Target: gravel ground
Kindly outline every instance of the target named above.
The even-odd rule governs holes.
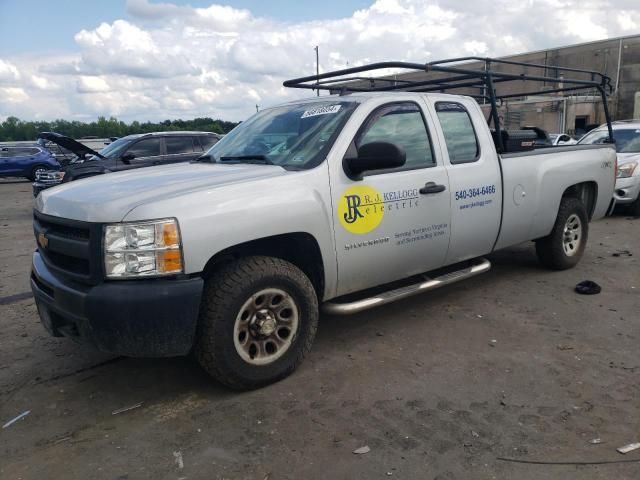
[[[585,257],[574,270],[549,272],[538,266],[531,243],[490,255],[494,268],[485,275],[434,292],[349,317],[322,316],[315,346],[302,367],[290,378],[261,390],[237,394],[217,385],[189,358],[150,360],[114,357],[92,351],[68,340],[49,337],[39,323],[32,297],[27,295],[32,237],[30,184],[20,181],[0,181],[0,421],[2,425],[28,409],[30,414],[0,431],[0,477],[4,479],[277,479],[493,479],[640,479],[640,462],[593,465],[542,465],[503,461],[591,462],[640,460],[640,449],[622,456],[615,448],[640,439],[640,316],[639,221],[619,215],[591,224],[591,236]],[[573,292],[575,284],[588,278],[602,285],[602,294],[581,297]],[[140,404],[137,408],[113,416],[113,411]],[[358,455],[352,452],[366,445],[371,451]],[[627,249],[633,256],[612,256]]]

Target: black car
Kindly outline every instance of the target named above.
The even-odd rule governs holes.
[[[41,173],[33,184],[33,193],[36,197],[42,190],[59,184],[83,178],[112,172],[151,166],[190,161],[199,157],[220,139],[220,135],[207,132],[159,132],[131,135],[117,139],[98,152],[71,138],[52,132],[40,133],[39,138],[53,142],[74,153],[76,157],[60,171],[53,171]]]

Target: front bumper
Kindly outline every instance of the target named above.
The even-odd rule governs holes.
[[[201,278],[140,280],[104,282],[94,286],[85,285],[63,279],[49,270],[39,253],[34,252],[32,262],[31,286],[42,323],[52,336],[67,336],[78,342],[90,345],[104,352],[135,357],[163,357],[185,355],[191,350],[194,341],[201,297],[204,283]]]
[[[640,195],[640,176],[635,176],[616,179],[614,194],[614,198],[616,199],[616,203],[621,205],[633,203]]]

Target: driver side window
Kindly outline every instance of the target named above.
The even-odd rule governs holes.
[[[393,143],[404,149],[406,153],[406,162],[404,166],[393,170],[408,170],[435,166],[435,162],[430,139],[426,125],[420,109],[416,104],[408,102],[384,106],[373,112],[367,121],[364,129],[356,139],[356,147],[359,148],[363,145],[374,142],[386,142]]]
[[[160,138],[147,138],[137,142],[128,149],[126,153],[129,153],[135,155],[135,158],[139,158],[156,156],[160,156]]]

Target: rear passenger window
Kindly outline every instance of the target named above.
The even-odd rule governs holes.
[[[169,136],[165,137],[166,151],[168,155],[175,154],[194,153],[193,142],[192,137],[188,136]]]
[[[385,106],[374,112],[367,121],[364,132],[360,134],[356,142],[357,147],[374,142],[390,142],[402,147],[406,152],[406,165],[397,170],[401,170],[430,167],[435,165],[431,144],[427,129],[419,107],[411,102],[405,104],[396,104]]]
[[[16,147],[18,148],[9,149],[5,152],[3,156],[10,157],[23,157],[32,156],[38,154],[40,150],[36,148],[24,147]]]
[[[465,107],[459,103],[451,102],[436,102],[436,112],[442,128],[451,164],[457,164],[473,162],[479,159],[479,145],[471,119]]]

